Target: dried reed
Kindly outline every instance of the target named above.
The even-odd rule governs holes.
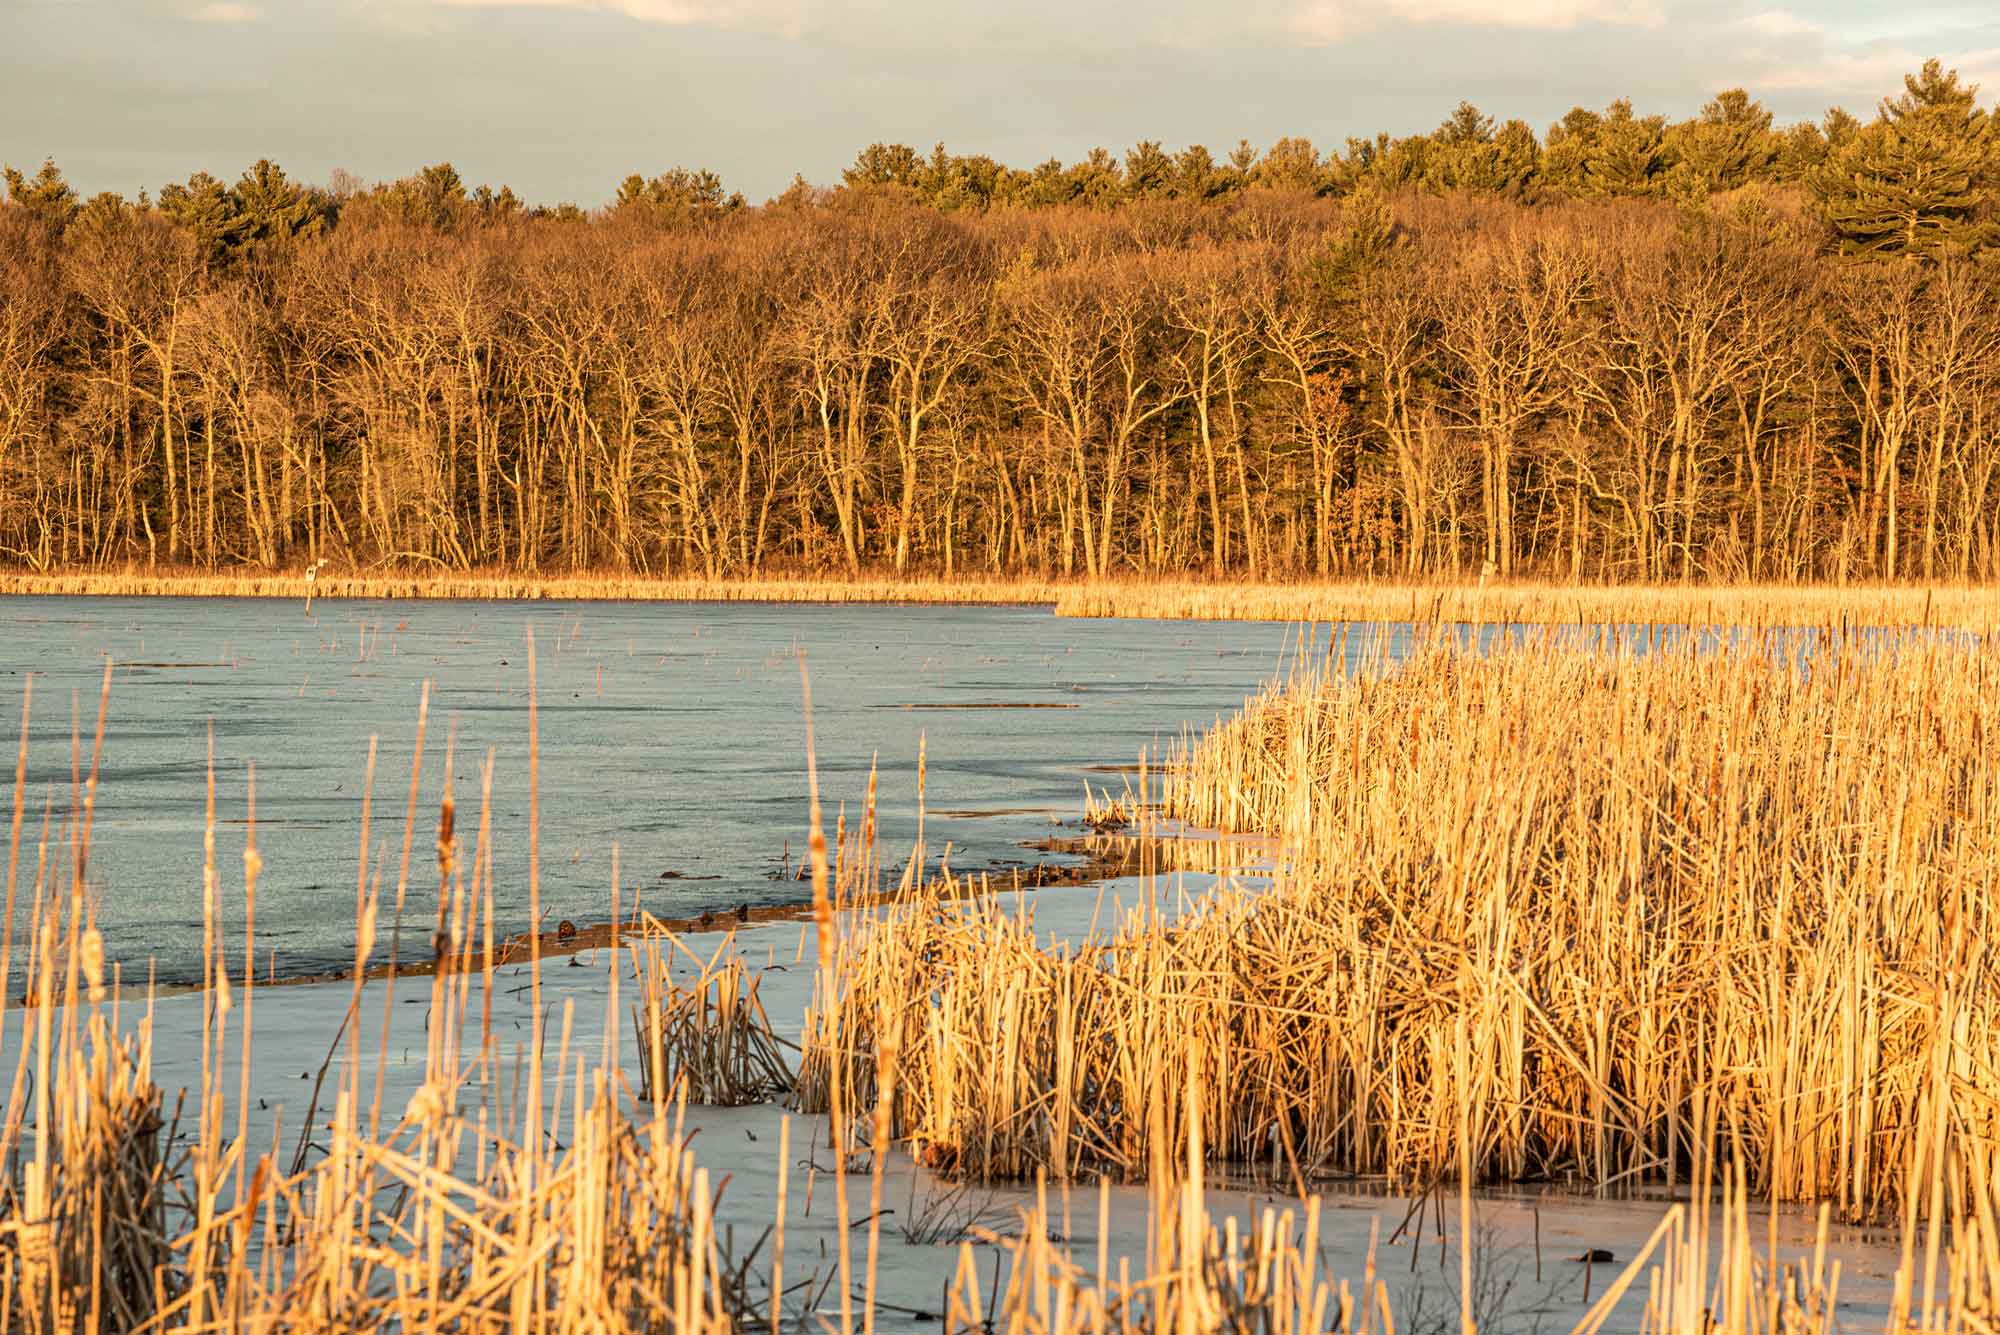
[[[559,574],[391,569],[356,571],[264,571],[175,570],[136,566],[122,570],[0,571],[0,595],[259,597],[315,599],[458,599],[1014,605],[1051,605],[1061,617],[1454,624],[1785,626],[1938,626],[1984,631],[2000,628],[2000,590],[1989,584],[1580,585],[1513,580],[1506,583],[1367,581],[1269,583],[1117,578],[1087,581],[1025,577],[893,575],[765,575],[737,578],[656,578],[617,573]]]
[[[676,984],[671,977],[672,951],[687,951],[675,935],[650,921],[644,937],[633,947],[639,959],[641,1002],[632,1009],[635,1042],[642,1059],[640,1099],[668,1101],[680,1096],[696,1104],[735,1106],[772,1101],[790,1089],[792,1077],[757,992],[759,981],[750,977],[730,935],[705,959],[689,955],[701,972],[690,984]]]
[[[96,764],[80,767],[69,818],[45,814],[36,851],[26,969],[35,1009],[16,1015],[20,1042],[0,1150],[0,1332],[439,1331],[667,1331],[693,1335],[736,1330],[740,1316],[711,1218],[712,1189],[689,1153],[678,1104],[632,1115],[615,1061],[590,1065],[564,1051],[548,1084],[510,1082],[490,1024],[493,979],[490,819],[483,802],[477,846],[460,857],[447,789],[438,831],[440,909],[429,995],[425,1081],[400,1114],[384,1114],[382,1089],[347,1062],[323,1121],[316,1096],[308,1140],[287,1170],[273,1145],[254,1144],[248,1118],[257,854],[253,821],[245,853],[246,930],[238,984],[220,931],[212,774],[206,842],[202,1082],[164,1126],[148,1020],[129,1033],[107,980],[85,873]],[[357,964],[373,956],[384,895],[400,900],[410,867],[406,852],[393,889],[362,872]],[[402,845],[414,841],[415,777]],[[358,984],[342,1031],[358,1030]],[[615,971],[604,1023],[615,1024]],[[239,1080],[227,1078],[235,1040]]]
[[[1222,726],[1168,768],[1166,811],[1209,826],[1280,834],[1278,886],[1261,895],[1223,889],[1171,923],[1147,905],[1072,950],[1040,949],[1030,918],[991,895],[957,901],[928,887],[881,911],[846,942],[805,1061],[838,1069],[861,1100],[873,1097],[871,1052],[890,1029],[905,1057],[894,1095],[896,1131],[934,1168],[973,1179],[1149,1178],[1198,1115],[1216,1162],[1255,1166],[1302,1191],[1323,1177],[1371,1176],[1415,1187],[1458,1177],[1617,1186],[1685,1182],[1714,1123],[1760,1196],[1834,1202],[1847,1216],[1881,1217],[1908,1203],[1925,1093],[1941,1063],[1950,1125],[1970,1145],[2000,1138],[1989,1076],[2000,1056],[2000,999],[1982,943],[1994,926],[1994,868],[2000,865],[2000,659],[1984,641],[1777,639],[1637,654],[1552,636],[1471,653],[1440,637],[1399,668],[1330,679],[1310,670]],[[1950,1189],[1963,1196],[1974,1186],[1962,1165]],[[1188,1094],[1187,1071],[1214,1073]]]
[[[946,1328],[1020,1335],[1390,1333],[1396,1326],[1373,1270],[1350,1290],[1319,1269],[1316,1179],[1353,1172],[1459,1185],[1461,1249],[1473,1178],[1560,1177],[1607,1186],[1661,1176],[1693,1187],[1577,1329],[1595,1335],[1634,1284],[1647,1284],[1646,1329],[1668,1335],[1832,1334],[1839,1278],[1820,1253],[1798,1270],[1752,1245],[1749,1197],[1819,1197],[1852,1214],[1900,1212],[1904,1245],[1890,1330],[1990,1330],[2000,1301],[1993,980],[1984,958],[2000,824],[2000,669],[1985,642],[1829,638],[1635,655],[1551,638],[1473,654],[1443,640],[1348,679],[1306,671],[1194,746],[1165,772],[1168,810],[1278,836],[1278,885],[1257,895],[1227,888],[1169,919],[1152,896],[1073,949],[1042,949],[1028,902],[907,878],[881,894],[872,787],[855,831],[811,829],[819,972],[797,1100],[827,1112],[836,1161],[842,1335],[873,1328],[883,1161],[894,1146],[959,1179],[1143,1179],[1155,1197],[1139,1275],[1112,1267],[1101,1237],[1094,1272],[1054,1240],[1041,1205],[1007,1238],[1007,1283],[985,1299],[969,1245],[946,1283]],[[638,942],[649,1092],[677,1092],[633,1113],[611,1045],[623,952],[613,943],[604,1058],[559,1052],[553,1079],[510,1095],[492,1025],[494,910],[490,811],[463,852],[447,785],[437,829],[439,895],[424,1084],[398,1117],[349,1061],[290,1168],[250,1140],[244,1103],[254,987],[255,824],[244,854],[246,921],[239,984],[221,933],[211,787],[202,1086],[165,1127],[147,1023],[129,1032],[106,980],[85,877],[96,770],[78,739],[69,816],[45,811],[35,846],[26,959],[31,988],[0,1145],[0,1330],[656,1332],[709,1335],[781,1323],[778,1255],[763,1314],[717,1240],[709,1182],[690,1154],[680,1111],[696,1092],[742,1095],[780,1070],[754,989],[722,953],[685,989],[669,982],[658,935]],[[1248,1234],[1210,1223],[1201,1183],[1213,1163],[1263,1169],[1302,1196],[1299,1216],[1266,1213]],[[381,913],[404,895],[418,816],[414,773],[396,886],[359,879],[357,965],[375,955]],[[846,1175],[865,1152],[873,1179],[866,1268],[853,1274]],[[1721,1226],[1711,1230],[1712,1165],[1723,1162]],[[1147,781],[1124,806],[1147,834]],[[342,1032],[359,1032],[358,984]]]
[[[1990,584],[1577,585],[1515,581],[1491,584],[1366,582],[1271,584],[1225,584],[1194,582],[1115,582],[1064,587],[1055,603],[1058,615],[1077,617],[1129,617],[1171,620],[1250,620],[1315,623],[1505,624],[1757,627],[1847,624],[1862,626],[1942,626],[1984,631],[2000,628],[2000,590]]]

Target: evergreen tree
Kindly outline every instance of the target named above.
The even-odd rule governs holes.
[[[1843,150],[1860,133],[1861,123],[1857,118],[1840,107],[1835,107],[1828,110],[1821,122],[1821,132],[1829,153]]]
[[[159,210],[175,225],[188,233],[204,263],[213,266],[226,262],[240,249],[252,232],[253,220],[246,214],[238,197],[223,182],[206,172],[197,172],[184,184],[174,183],[161,188]]]
[[[1619,99],[1610,105],[1598,128],[1596,143],[1584,167],[1584,194],[1611,197],[1633,197],[1657,193],[1664,148],[1664,120],[1659,116],[1636,117],[1629,99]]]
[[[1528,188],[1541,172],[1543,152],[1532,129],[1527,123],[1518,119],[1510,119],[1498,130],[1491,147],[1491,165],[1489,172],[1493,189],[1506,193],[1518,193]]]
[[[482,184],[467,197],[473,209],[483,222],[493,222],[513,217],[525,211],[522,203],[509,186],[503,184],[497,192],[489,185]],[[556,211],[571,210],[580,215],[582,211],[572,204],[558,205]],[[542,215],[550,214],[550,210],[539,210]]]
[[[1344,153],[1328,154],[1321,171],[1327,186],[1323,193],[1344,197],[1354,192],[1377,169],[1378,145],[1385,149],[1389,138],[1385,135],[1373,140],[1350,136],[1345,139]]]
[[[1429,149],[1423,163],[1423,183],[1434,189],[1490,189],[1496,160],[1493,152],[1494,122],[1468,101],[1461,101],[1453,113],[1429,138]]]
[[[1222,186],[1221,193],[1228,194],[1248,188],[1254,178],[1259,155],[1247,139],[1239,139],[1238,145],[1232,150],[1223,166],[1219,169]]]
[[[1576,106],[1548,130],[1542,157],[1542,178],[1550,185],[1572,195],[1587,193],[1589,164],[1597,150],[1602,128],[1602,119],[1597,113]]]
[[[709,170],[692,171],[678,167],[649,180],[635,173],[622,181],[611,209],[617,216],[663,227],[676,227],[721,216],[745,206],[741,194],[726,194],[721,178]]]
[[[1060,158],[1051,157],[1029,173],[1020,188],[1020,200],[1031,207],[1043,208],[1060,206],[1074,201],[1078,196],[1078,180],[1074,173],[1063,164]]]
[[[1705,105],[1697,118],[1674,126],[1667,136],[1666,148],[1673,160],[1671,185],[1678,192],[1703,194],[1736,189],[1753,181],[1768,178],[1780,144],[1772,129],[1772,114],[1740,88],[1727,90]]]
[[[1208,149],[1201,144],[1193,144],[1174,157],[1171,192],[1177,197],[1197,202],[1204,202],[1226,192],[1229,187],[1224,171],[1217,165]]]
[[[1261,188],[1323,194],[1329,186],[1318,151],[1308,139],[1287,137],[1280,139],[1267,150],[1251,172],[1252,183]]]
[[[1824,165],[1829,149],[1828,140],[1821,127],[1810,122],[1799,122],[1775,134],[1776,146],[1772,169],[1773,178],[1786,184],[1802,184],[1810,180]]]
[[[1096,207],[1108,207],[1120,201],[1125,196],[1125,181],[1117,159],[1106,149],[1099,147],[1092,150],[1086,158],[1069,169],[1073,191],[1072,198],[1079,202]]]
[[[1421,184],[1426,178],[1433,153],[1433,146],[1428,135],[1415,135],[1392,139],[1386,135],[1378,135],[1369,175],[1388,190]]]
[[[982,154],[948,155],[941,143],[936,146],[930,166],[922,179],[920,190],[931,205],[947,212],[968,209],[982,210],[1016,195],[1026,181],[1026,174],[1012,171],[992,157]]]
[[[1342,224],[1315,265],[1315,274],[1323,294],[1335,303],[1351,301],[1357,293],[1361,278],[1386,258],[1397,237],[1389,196],[1378,180],[1368,176],[1343,200]]]
[[[1164,152],[1158,141],[1144,140],[1127,152],[1125,161],[1124,182],[1127,193],[1134,198],[1169,195],[1174,190],[1178,175],[1175,160]]]
[[[1468,102],[1461,102],[1450,118],[1427,138],[1422,161],[1423,183],[1436,190],[1464,189],[1502,193],[1518,192],[1532,180],[1540,167],[1541,149],[1530,127],[1515,119],[1496,129],[1494,121]]]
[[[450,163],[439,163],[427,167],[415,176],[403,178],[386,187],[380,187],[368,197],[373,207],[389,219],[441,231],[452,230],[475,215],[475,203],[468,195],[461,177]]]
[[[70,235],[101,236],[130,225],[141,211],[149,205],[143,193],[138,209],[115,192],[100,192],[84,204],[74,217],[72,227],[76,230]]]
[[[896,186],[915,188],[924,163],[919,154],[909,145],[874,143],[858,154],[854,164],[842,172],[842,182],[850,188]]]
[[[325,226],[325,217],[319,201],[307,190],[290,181],[282,169],[267,159],[261,159],[242,174],[234,190],[241,212],[247,220],[246,239],[254,241],[285,241],[297,237],[317,234]]]
[[[36,175],[30,179],[11,166],[0,169],[0,178],[6,182],[10,203],[25,209],[46,225],[58,231],[67,227],[81,207],[75,192],[67,183],[52,159],[45,159]]]
[[[1976,86],[1964,85],[1934,58],[1917,75],[1905,76],[1905,94],[1882,103],[1877,119],[1832,149],[1811,183],[1845,252],[1863,255],[1928,254],[1943,249],[1970,250],[2000,241],[2000,229],[1991,218],[1996,129],[1991,115],[1976,105]]]

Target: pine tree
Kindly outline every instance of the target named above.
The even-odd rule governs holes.
[[[240,200],[223,182],[206,172],[196,172],[185,184],[173,183],[162,188],[159,200],[160,211],[177,226],[189,234],[204,262],[212,266],[223,263],[233,256],[251,234],[254,222],[244,211]]]
[[[1343,202],[1341,227],[1314,266],[1322,293],[1335,302],[1352,301],[1363,276],[1385,260],[1398,238],[1389,196],[1377,178],[1367,176]]]
[[[1585,194],[1615,197],[1641,196],[1657,193],[1664,141],[1664,122],[1660,116],[1636,117],[1629,99],[1612,102],[1598,128],[1597,142],[1584,167]]]
[[[1386,135],[1378,135],[1369,175],[1387,191],[1422,184],[1428,177],[1436,148],[1430,136],[1421,134],[1392,139]]]
[[[84,204],[73,219],[71,236],[84,235],[102,236],[130,225],[149,205],[143,193],[138,209],[114,192],[100,192]]]
[[[1175,196],[1197,202],[1204,202],[1225,192],[1229,186],[1210,152],[1203,144],[1193,144],[1174,157],[1171,190]]]
[[[253,241],[283,241],[316,234],[323,229],[325,222],[323,212],[311,192],[291,182],[281,168],[267,159],[261,159],[242,175],[235,187],[235,196],[247,221],[246,239]]]
[[[1603,127],[1603,120],[1597,113],[1576,106],[1548,130],[1542,156],[1541,177],[1550,185],[1574,196],[1588,193],[1588,164],[1596,154]]]
[[[719,176],[708,170],[692,171],[678,166],[649,180],[635,174],[627,177],[620,185],[612,208],[618,216],[662,227],[675,227],[722,216],[745,206],[741,194],[727,194]]]
[[[1789,184],[1801,184],[1809,181],[1823,167],[1830,149],[1828,139],[1821,127],[1810,122],[1798,122],[1777,133],[1777,147],[1772,169],[1774,179]]]
[[[1956,71],[1947,71],[1933,58],[1915,75],[1905,77],[1905,94],[1883,102],[1877,119],[1833,148],[1811,183],[1845,252],[1862,255],[1931,254],[1943,249],[1968,250],[2000,242],[2000,229],[1991,218],[1996,129],[1991,115],[1976,105],[1976,86],[1959,84]]]
[[[1531,127],[1524,121],[1512,119],[1501,126],[1493,141],[1491,174],[1492,188],[1500,192],[1517,193],[1526,190],[1540,173],[1543,153]]]
[[[1238,145],[1229,154],[1225,165],[1219,170],[1223,179],[1221,193],[1230,193],[1247,188],[1253,179],[1258,160],[1257,152],[1247,139],[1239,139]]]
[[[1676,190],[1703,194],[1734,189],[1769,176],[1780,143],[1772,131],[1772,114],[1740,88],[1727,90],[1705,105],[1697,118],[1674,126],[1667,136],[1667,148],[1675,160],[1670,173]]]
[[[1068,173],[1073,184],[1073,199],[1094,207],[1105,208],[1116,204],[1124,197],[1125,181],[1118,162],[1109,150],[1100,147],[1092,149],[1085,159],[1071,167]]]
[[[490,185],[482,184],[469,194],[469,203],[482,222],[492,222],[517,216],[526,211],[522,202],[507,185],[502,185],[496,192]],[[581,212],[573,205],[561,205],[558,210],[565,208]]]
[[[1461,101],[1453,113],[1429,138],[1429,149],[1423,164],[1423,183],[1434,189],[1492,189],[1495,161],[1493,152],[1494,122],[1468,101]]]
[[[1287,137],[1277,140],[1252,170],[1252,183],[1261,188],[1323,194],[1329,185],[1318,151],[1309,139]]]
[[[887,144],[878,142],[869,146],[858,154],[854,164],[842,172],[843,183],[850,187],[865,187],[900,186],[914,188],[924,163],[917,151],[905,144]]]
[[[66,227],[75,217],[81,206],[75,192],[67,183],[52,159],[45,159],[35,177],[29,178],[10,166],[0,170],[0,178],[6,182],[10,202],[25,209],[45,224],[58,231]]]
[[[1173,190],[1177,174],[1175,162],[1162,148],[1158,141],[1144,140],[1126,154],[1124,178],[1126,190],[1133,198],[1169,194]]]
[[[1060,158],[1052,157],[1036,167],[1021,186],[1021,200],[1032,207],[1055,207],[1073,202],[1078,197],[1078,182],[1072,171],[1066,168]]]

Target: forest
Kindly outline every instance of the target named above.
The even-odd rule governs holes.
[[[1541,576],[1586,581],[1996,578],[2000,567],[2000,120],[1956,74],[1931,61],[1865,121],[1841,111],[1785,128],[1742,90],[1723,93],[1689,120],[1577,109],[1541,133],[1463,104],[1431,134],[1353,140],[1329,154],[1300,138],[1226,155],[1155,144],[1018,170],[981,157],[874,144],[829,188],[804,183],[753,207],[707,170],[630,176],[604,208],[527,206],[508,188],[470,187],[444,163],[394,183],[305,185],[261,161],[231,184],[202,172],[151,195],[79,197],[55,163],[7,172],[0,222],[0,563],[31,571],[133,567],[594,571],[721,578],[765,572],[1301,577]]]

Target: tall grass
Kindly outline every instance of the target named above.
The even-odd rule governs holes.
[[[1187,581],[1067,585],[1055,601],[1058,615],[1077,617],[1130,617],[1175,620],[1258,620],[1307,623],[1348,622],[1575,625],[1621,624],[1734,627],[1813,626],[1947,626],[1986,632],[2000,627],[2000,588],[1990,584],[1768,584],[1585,585],[1529,581],[1400,583],[1368,581],[1228,584]]]
[[[672,982],[671,966],[675,951],[687,952],[677,937],[648,916],[645,935],[636,946],[641,1001],[633,1007],[634,1040],[642,1062],[638,1095],[643,1100],[668,1099],[679,1093],[699,1104],[736,1106],[770,1101],[788,1091],[793,1079],[758,993],[757,980],[749,975],[731,934],[708,958],[694,957],[700,974],[686,986]]]
[[[1440,1124],[1451,1104],[1436,1055],[1452,1047],[1441,1025],[1465,1023],[1474,1086],[1456,1093],[1471,1106],[1481,1173],[1506,1178],[1558,1175],[1599,1183],[1683,1177],[1694,1127],[1716,1117],[1760,1192],[1782,1199],[1831,1199],[1853,1216],[1880,1213],[1906,1200],[1930,1072],[1944,1063],[1951,1123],[1977,1142],[1996,1133],[1990,1078],[2000,1007],[1984,943],[2000,903],[2000,644],[1953,637],[1870,638],[1767,636],[1639,654],[1546,635],[1475,655],[1437,638],[1400,668],[1336,678],[1308,670],[1193,746],[1168,773],[1165,810],[1201,824],[1279,834],[1292,887],[1285,906],[1345,968],[1339,989],[1367,1024],[1340,1031],[1357,1076],[1341,1098],[1358,1132],[1336,1159],[1353,1170],[1422,1176],[1445,1158],[1393,1129]]]
[[[1769,640],[1635,655],[1550,636],[1477,655],[1440,636],[1399,668],[1333,678],[1311,669],[1258,700],[1166,766],[1164,810],[1199,825],[1278,834],[1278,886],[1257,895],[1224,889],[1171,922],[1148,904],[1068,950],[1048,950],[999,899],[911,895],[846,943],[806,1064],[833,1063],[868,1101],[874,1051],[888,1043],[902,1053],[893,1124],[938,1169],[978,1179],[1151,1177],[1198,1116],[1214,1162],[1262,1170],[1301,1191],[1329,1178],[1380,1178],[1410,1189],[1450,1180],[1684,1185],[1698,1156],[1718,1137],[1760,1197],[1830,1202],[1851,1218],[1893,1216],[1920,1180],[1912,1155],[1927,1117],[1945,1117],[1954,1146],[1995,1143],[2000,1004],[1988,952],[2000,858],[2000,659],[1986,643]],[[1971,1161],[1953,1151],[1951,1191],[1971,1199]]]
[[[1027,903],[917,878],[882,887],[873,797],[825,838],[815,782],[810,844],[819,968],[796,1100],[828,1113],[840,1253],[840,1335],[875,1329],[883,1164],[895,1148],[960,1179],[1146,1181],[1154,1201],[1137,1271],[1108,1251],[1104,1190],[1094,1258],[1057,1240],[1041,1201],[987,1242],[1010,1262],[990,1289],[971,1242],[941,1272],[946,1330],[1026,1335],[1392,1333],[1388,1291],[1370,1268],[1350,1287],[1324,1272],[1315,1183],[1353,1173],[1382,1174],[1420,1190],[1456,1182],[1461,1292],[1470,1292],[1473,1181],[1541,1176],[1611,1187],[1652,1176],[1692,1188],[1577,1327],[1593,1335],[1637,1284],[1659,1335],[1832,1334],[1840,1277],[1823,1256],[1789,1270],[1747,1222],[1752,1197],[1822,1197],[1830,1210],[1899,1217],[1903,1245],[1889,1330],[1989,1330],[2000,1298],[1991,978],[1982,953],[1994,883],[2000,674],[1985,644],[1824,642],[1803,660],[1775,642],[1634,658],[1548,640],[1475,656],[1441,641],[1354,680],[1301,672],[1167,769],[1166,806],[1277,835],[1279,885],[1258,895],[1227,889],[1170,916],[1154,894],[1069,949],[1041,945]],[[614,941],[601,1054],[571,1048],[570,1029],[523,1085],[492,1024],[496,925],[490,808],[465,846],[447,779],[435,829],[438,918],[428,976],[424,1082],[399,1115],[349,1060],[291,1153],[248,1129],[258,853],[254,812],[241,875],[246,914],[240,952],[224,939],[210,786],[200,1088],[170,1103],[153,1080],[151,1017],[132,1017],[105,971],[86,876],[97,762],[80,742],[68,815],[29,824],[18,765],[9,897],[24,864],[31,996],[0,1132],[0,1331],[783,1332],[780,1241],[762,1311],[718,1244],[710,1182],[691,1154],[685,1100],[768,1094],[784,1075],[753,988],[729,957],[707,958],[691,987],[670,982],[658,933],[638,942],[641,1060],[651,1102],[633,1099],[616,1055],[621,953]],[[411,882],[420,786],[413,767],[395,884],[359,880],[355,988],[331,1039],[359,1053],[375,996],[359,983]],[[1216,1228],[1202,1190],[1218,1163],[1298,1194],[1298,1209]],[[847,1182],[866,1163],[866,1214]]]
[[[90,761],[65,822],[46,815],[32,849],[27,970],[35,1009],[22,1016],[0,1154],[0,1330],[28,1332],[220,1331],[732,1331],[738,1324],[711,1220],[712,1191],[682,1129],[685,1099],[664,1099],[635,1114],[617,1065],[571,1050],[566,1023],[552,1079],[522,1081],[492,1029],[494,900],[486,804],[470,850],[457,839],[448,788],[437,827],[439,917],[434,974],[417,982],[428,1004],[423,1084],[398,1115],[351,1060],[329,1090],[316,1085],[296,1153],[250,1130],[256,880],[261,868],[253,819],[242,872],[247,928],[237,956],[216,927],[225,874],[216,862],[213,779],[209,791],[200,1087],[175,1098],[170,1119],[152,1074],[151,1009],[134,1024],[103,976],[103,951],[85,878],[96,764]],[[417,817],[414,771],[400,874],[392,888],[363,876],[357,904],[356,985],[330,1039],[359,1048],[371,1020],[359,976],[380,952],[380,930],[406,897]],[[384,1045],[395,997],[392,979],[380,1020]],[[618,975],[613,971],[605,1024],[614,1025]],[[24,796],[17,769],[16,830]]]
[[[574,574],[531,574],[391,569],[340,573],[321,569],[310,583],[314,599],[411,599],[959,604],[1047,604],[1055,602],[1059,586],[1051,581],[1022,578],[835,577],[774,575],[724,579],[651,577],[613,572]],[[309,585],[304,571],[176,571],[136,567],[122,571],[0,572],[0,595],[153,596],[305,599]]]
[[[994,575],[979,576],[770,574],[735,578],[660,578],[613,572],[556,574],[403,569],[318,573],[311,585],[314,598],[855,603],[969,605],[1052,605],[1058,615],[1085,618],[1342,622],[1710,625],[1715,626],[1941,626],[1983,631],[2000,628],[2000,588],[1989,584],[1725,585],[1581,585],[1536,582],[1366,581],[1239,582],[1121,578],[1090,580]],[[51,573],[0,571],[0,594],[300,598],[309,590],[304,571],[178,570],[136,567]]]

